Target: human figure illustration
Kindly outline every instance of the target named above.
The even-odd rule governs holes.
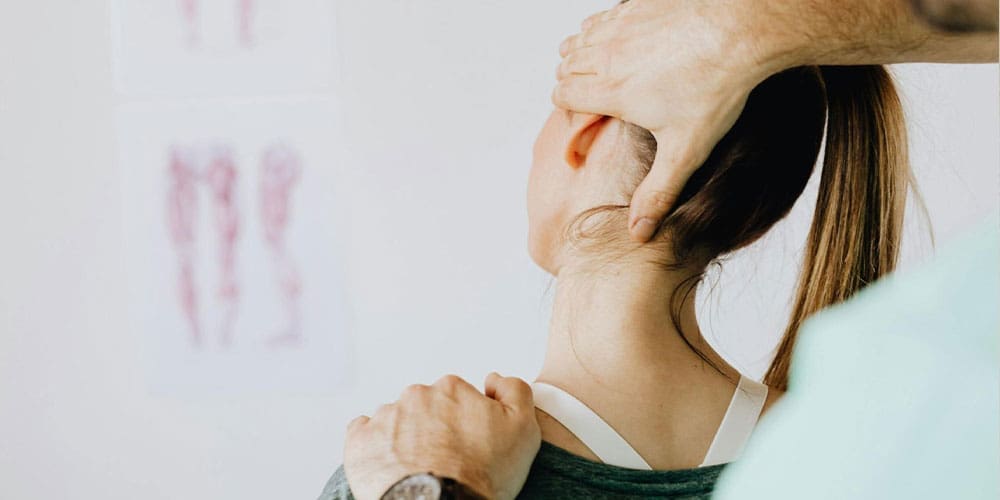
[[[222,310],[222,315],[219,328],[220,341],[225,347],[231,343],[239,296],[239,284],[236,277],[235,252],[239,231],[239,213],[235,192],[237,184],[237,172],[231,149],[225,146],[214,145],[201,176],[211,192],[215,230],[217,234],[218,265],[219,275],[216,296]]]
[[[251,48],[254,42],[253,29],[253,22],[256,5],[255,0],[235,0],[234,18],[236,23],[236,34],[239,44],[246,48]],[[199,21],[201,16],[199,0],[180,0],[178,4],[186,33],[186,42],[190,48],[197,47],[201,41]]]
[[[253,25],[254,11],[257,3],[253,0],[237,0],[237,10],[238,32],[240,41],[243,46],[248,48],[252,46],[254,42],[252,30]]]
[[[179,5],[186,32],[186,42],[190,48],[197,46],[200,42],[199,25],[198,20],[199,16],[198,7],[198,0],[179,0]]]
[[[197,346],[202,343],[202,335],[199,314],[197,290],[194,273],[195,243],[195,223],[197,219],[197,190],[198,174],[189,150],[172,147],[169,154],[169,164],[168,168],[169,182],[167,197],[167,222],[171,240],[179,259],[178,286],[179,301],[190,331],[192,343]]]
[[[286,237],[291,215],[290,210],[293,190],[301,177],[302,169],[301,160],[295,151],[283,144],[277,144],[265,150],[260,163],[259,192],[260,214],[265,242],[270,251],[276,274],[276,281],[287,312],[287,322],[271,340],[272,345],[282,345],[295,344],[302,340],[299,304],[302,288],[300,273],[287,248]]]

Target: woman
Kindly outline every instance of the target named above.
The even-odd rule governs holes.
[[[760,414],[778,400],[787,384],[789,358],[798,326],[811,313],[846,298],[894,268],[909,177],[902,111],[889,74],[880,66],[794,68],[768,78],[751,93],[739,119],[692,178],[651,242],[641,246],[630,240],[625,223],[630,197],[651,166],[657,145],[649,131],[613,118],[554,110],[537,139],[528,190],[529,250],[536,263],[559,279],[544,366],[533,387],[543,443],[520,496],[525,498],[684,497],[708,496],[723,464],[737,458]],[[710,263],[757,240],[790,210],[812,173],[827,124],[827,139],[816,212],[806,248],[792,314],[774,361],[761,384],[748,379],[726,363],[702,338],[695,315],[694,291]],[[349,497],[342,469],[331,480],[323,498]]]
[[[790,353],[798,326],[811,313],[844,299],[894,268],[909,177],[901,107],[887,72],[881,66],[795,68],[766,79],[751,94],[740,118],[688,183],[673,213],[665,220],[651,244],[632,244],[626,231],[627,203],[652,163],[657,145],[648,131],[613,118],[556,110],[537,140],[529,190],[530,251],[535,262],[558,278],[548,349],[541,373],[533,386],[543,444],[521,496],[546,497],[552,482],[570,478],[579,488],[575,496],[707,496],[721,468],[714,466],[735,459],[761,411],[767,411],[786,388]],[[748,380],[715,353],[702,337],[695,317],[694,290],[709,263],[757,240],[790,210],[806,185],[821,146],[826,110],[828,136],[817,205],[789,324],[762,385]],[[653,469],[640,472],[609,466],[609,460],[631,469]]]

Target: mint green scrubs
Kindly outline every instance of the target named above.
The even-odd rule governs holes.
[[[816,315],[803,329],[794,352],[790,387],[784,398],[762,420],[742,457],[722,473],[713,499],[1000,499],[1000,391],[998,359],[998,309],[1000,302],[1000,237],[997,218],[992,218],[969,235],[944,250],[926,266],[880,280],[848,302]]]

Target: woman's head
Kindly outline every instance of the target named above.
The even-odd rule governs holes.
[[[827,142],[817,206],[788,329],[765,381],[779,387],[785,386],[791,349],[797,329],[805,317],[824,307],[842,300],[893,268],[896,259],[903,207],[909,176],[902,111],[889,74],[880,66],[857,67],[803,67],[790,69],[765,80],[751,93],[740,117],[689,181],[651,243],[643,246],[643,256],[655,251],[657,263],[698,273],[715,258],[754,242],[791,210],[811,175],[827,128]],[[629,240],[626,223],[630,197],[652,165],[657,143],[646,129],[612,118],[554,110],[536,141],[528,192],[529,246],[532,257],[542,267],[556,276],[563,266],[592,260],[603,263],[629,255],[639,246]]]
[[[811,174],[822,142],[826,105],[821,76],[816,68],[797,68],[769,78],[753,91],[739,119],[687,184],[670,216],[664,221],[653,243],[664,251],[664,261],[677,266],[703,268],[712,259],[753,242],[791,209]],[[530,250],[537,263],[555,275],[567,258],[589,258],[630,246],[624,220],[631,195],[652,166],[657,144],[649,130],[615,119],[555,109],[536,141],[529,193]]]

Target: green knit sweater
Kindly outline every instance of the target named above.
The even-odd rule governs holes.
[[[519,495],[518,499],[638,499],[659,498],[682,499],[708,499],[718,478],[725,465],[666,471],[650,471],[629,469],[596,462],[574,455],[563,449],[543,441],[529,473],[525,484]],[[318,500],[353,500],[342,465],[330,479]]]

